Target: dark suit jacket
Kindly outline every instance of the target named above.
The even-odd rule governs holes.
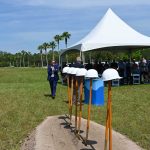
[[[59,67],[56,63],[53,67],[54,67],[54,77],[51,77],[52,73],[52,65],[48,65],[48,77],[47,78],[49,81],[53,79],[57,81],[59,80],[59,74],[58,76]]]
[[[71,67],[80,68],[84,68],[83,64],[81,64],[77,62],[76,63],[71,65]]]

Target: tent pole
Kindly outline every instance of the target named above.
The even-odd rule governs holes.
[[[85,59],[84,52],[81,52],[80,50],[80,56],[83,63],[84,64],[85,63]]]
[[[128,51],[128,56],[131,63],[132,50],[130,48]]]
[[[82,60],[82,51],[80,49],[80,57]]]
[[[89,52],[90,61],[90,65],[92,61],[91,55],[91,52]]]

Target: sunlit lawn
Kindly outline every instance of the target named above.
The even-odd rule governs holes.
[[[57,90],[57,95],[55,100],[51,99],[51,97],[47,96],[50,92],[49,85],[47,81],[47,74],[46,69],[34,68],[0,68],[0,150],[10,150],[19,149],[22,140],[43,120],[48,116],[68,113],[68,108],[66,103],[67,97],[66,90],[67,92],[67,87],[60,84],[59,82]],[[145,149],[150,150],[150,116],[149,118],[150,110],[150,85],[146,85],[124,86],[112,88],[113,116],[113,129],[127,136]],[[91,119],[101,124],[105,125],[106,111],[106,102],[104,107],[100,107],[92,106],[92,114]],[[83,117],[86,118],[87,114],[87,107],[85,104],[83,110],[84,114]],[[107,87],[105,90],[107,96]]]

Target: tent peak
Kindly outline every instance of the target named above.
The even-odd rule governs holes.
[[[109,8],[103,17],[103,18],[107,18],[116,17],[120,19],[118,16],[119,15],[115,15],[117,14],[110,8]],[[100,21],[101,23],[101,20]]]
[[[106,11],[105,15],[111,14],[115,14],[116,15],[114,11],[110,8],[108,8],[107,13]]]
[[[114,11],[110,8],[109,7],[106,13],[111,12],[112,12]]]
[[[84,52],[85,51],[99,49],[106,48],[119,47],[123,47],[126,49],[132,47],[150,47],[150,37],[144,35],[138,32],[131,27],[125,22],[114,12],[113,12],[111,8],[110,7],[102,18],[92,30],[82,39],[72,46],[65,50],[70,50],[74,49],[79,50]]]

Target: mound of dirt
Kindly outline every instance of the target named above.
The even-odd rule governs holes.
[[[75,135],[74,130],[74,116],[72,119],[72,124],[70,127],[68,124],[69,120],[67,116],[63,115],[65,116],[51,116],[46,118],[25,140],[21,147],[21,150],[103,150],[104,148],[105,127],[96,123],[91,121],[90,123],[89,138],[86,146],[82,139],[85,137],[86,125],[86,120],[82,119],[81,133],[81,137]],[[112,132],[113,136],[113,150],[143,150],[140,147],[126,137],[114,131]]]

